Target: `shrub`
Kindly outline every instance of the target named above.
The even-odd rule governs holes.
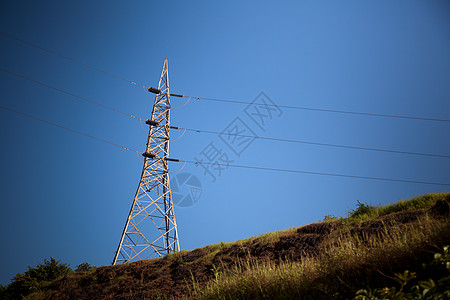
[[[87,262],[83,262],[76,267],[75,272],[79,273],[90,272],[88,271],[93,271],[96,267],[91,265],[91,264]]]
[[[323,220],[324,222],[329,221],[337,220],[339,218],[333,215],[325,215]]]
[[[349,214],[350,217],[361,217],[365,215],[369,215],[376,210],[376,207],[366,204],[363,203],[358,200],[357,201],[357,205],[356,209],[350,211]]]
[[[56,259],[51,256],[50,260],[45,259],[43,264],[39,264],[35,267],[28,266],[28,270],[25,272],[16,274],[12,280],[11,284],[7,286],[2,295],[4,299],[20,299],[33,292],[39,291],[55,279],[61,276],[69,274],[73,271],[68,264],[59,262],[61,261]]]

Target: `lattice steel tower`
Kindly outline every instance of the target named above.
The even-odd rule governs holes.
[[[151,117],[146,123],[150,126],[145,154],[143,152],[144,164],[139,184],[114,258],[113,264],[164,256],[170,252],[179,251],[179,245],[176,222],[170,186],[168,170],[169,152],[170,102],[168,70],[167,57],[164,62],[162,73],[158,85],[158,89],[152,88],[147,89],[156,95]]]

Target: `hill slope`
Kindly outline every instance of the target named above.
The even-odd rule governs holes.
[[[393,274],[407,269],[419,272],[422,264],[428,262],[443,245],[450,244],[450,232],[449,213],[450,193],[429,194],[383,207],[372,207],[361,204],[346,218],[329,218],[325,221],[283,231],[276,232],[235,242],[211,245],[191,251],[181,251],[162,258],[114,266],[99,267],[94,271],[70,274],[58,279],[39,292],[29,295],[28,299],[158,299],[191,297],[208,299],[298,298],[325,299],[334,298],[353,298],[358,289],[364,287],[381,287],[394,285]]]

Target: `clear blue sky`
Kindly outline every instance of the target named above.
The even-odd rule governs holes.
[[[68,1],[0,1],[0,30],[131,80],[150,86],[157,85],[164,58],[168,57],[171,93],[251,101],[263,90],[276,104],[449,119],[450,108],[450,1],[403,1],[200,1]],[[74,266],[86,261],[98,266],[111,263],[143,167],[136,154],[0,109],[1,164],[0,247],[1,283],[6,285],[15,274],[52,256]],[[424,193],[449,191],[445,186],[387,182],[241,169],[227,169],[214,182],[197,167],[187,164],[182,171],[194,174],[203,185],[202,197],[191,208],[176,207],[181,248],[190,249],[222,241],[231,241],[322,220],[325,215],[345,216],[358,200],[374,205],[385,204]],[[194,101],[172,112],[172,125],[222,131],[238,116],[257,135],[338,144],[450,155],[449,123],[346,115],[320,112],[284,109],[261,129],[244,113],[245,105]],[[354,175],[450,183],[450,159],[331,148],[256,140],[238,156],[216,136],[188,133],[170,144],[171,157],[193,160],[212,142],[238,164]],[[153,104],[143,89],[0,35],[0,67],[147,119]],[[147,134],[137,121],[0,71],[0,100],[2,105],[139,150],[144,150]],[[185,101],[172,97],[173,107],[181,107]],[[171,164],[171,171],[178,171],[183,164]],[[174,131],[174,140],[180,135]]]

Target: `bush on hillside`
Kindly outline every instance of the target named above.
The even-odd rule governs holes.
[[[2,291],[0,295],[2,299],[20,299],[29,294],[40,290],[58,277],[69,274],[73,271],[68,264],[59,262],[61,261],[56,259],[51,256],[50,260],[45,259],[43,264],[39,264],[35,267],[28,266],[28,270],[25,272],[16,274],[11,283]]]
[[[358,200],[357,201],[357,205],[356,209],[352,209],[349,213],[349,216],[352,217],[357,217],[365,215],[369,215],[372,211],[376,210],[376,207],[366,204],[363,203]]]
[[[86,262],[80,264],[76,267],[75,272],[79,273],[90,272],[88,271],[93,271],[96,267],[91,265],[90,263]]]

